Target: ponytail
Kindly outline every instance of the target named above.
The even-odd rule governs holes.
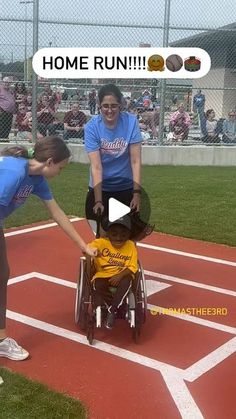
[[[18,146],[13,146],[5,147],[0,153],[1,156],[8,156],[17,157],[30,158],[28,154],[28,152],[27,148],[23,147],[24,146],[20,146],[16,145]]]
[[[21,157],[28,159],[35,159],[40,162],[46,162],[50,157],[55,164],[60,162],[65,159],[69,159],[70,155],[70,151],[69,149],[61,137],[55,136],[49,136],[40,139],[35,143],[34,147],[27,148],[19,145],[7,147],[3,149],[0,155],[4,156]]]

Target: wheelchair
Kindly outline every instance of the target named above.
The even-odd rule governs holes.
[[[105,304],[96,308],[95,308],[93,300],[93,292],[91,279],[93,275],[93,265],[90,257],[80,257],[80,269],[76,292],[75,311],[75,322],[86,334],[89,344],[92,345],[96,328],[97,329],[103,327],[103,318],[106,317],[107,312],[107,308]],[[133,281],[133,285],[123,303],[118,309],[117,314],[117,318],[122,318],[127,321],[132,332],[132,337],[135,343],[138,343],[142,325],[146,322],[147,306],[147,296],[144,272],[140,263],[138,263],[138,270]],[[114,287],[110,287],[111,294],[115,292]]]

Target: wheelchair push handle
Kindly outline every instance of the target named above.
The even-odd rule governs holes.
[[[98,208],[96,216],[96,238],[100,238],[100,232],[101,222],[102,216],[102,212],[100,208]]]

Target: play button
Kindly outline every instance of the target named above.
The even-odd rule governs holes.
[[[108,204],[108,217],[110,222],[113,222],[120,218],[125,216],[127,214],[131,212],[130,207],[122,203],[114,198],[110,198]]]

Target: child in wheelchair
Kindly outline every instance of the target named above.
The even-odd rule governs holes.
[[[107,222],[106,229],[106,237],[102,237],[94,240],[90,245],[98,250],[98,253],[94,260],[95,273],[92,278],[93,298],[95,308],[105,304],[107,308],[107,312],[106,327],[109,329],[113,328],[118,310],[122,305],[132,285],[135,275],[138,270],[138,258],[135,243],[130,239],[131,231],[131,221],[128,215],[113,222]]]

